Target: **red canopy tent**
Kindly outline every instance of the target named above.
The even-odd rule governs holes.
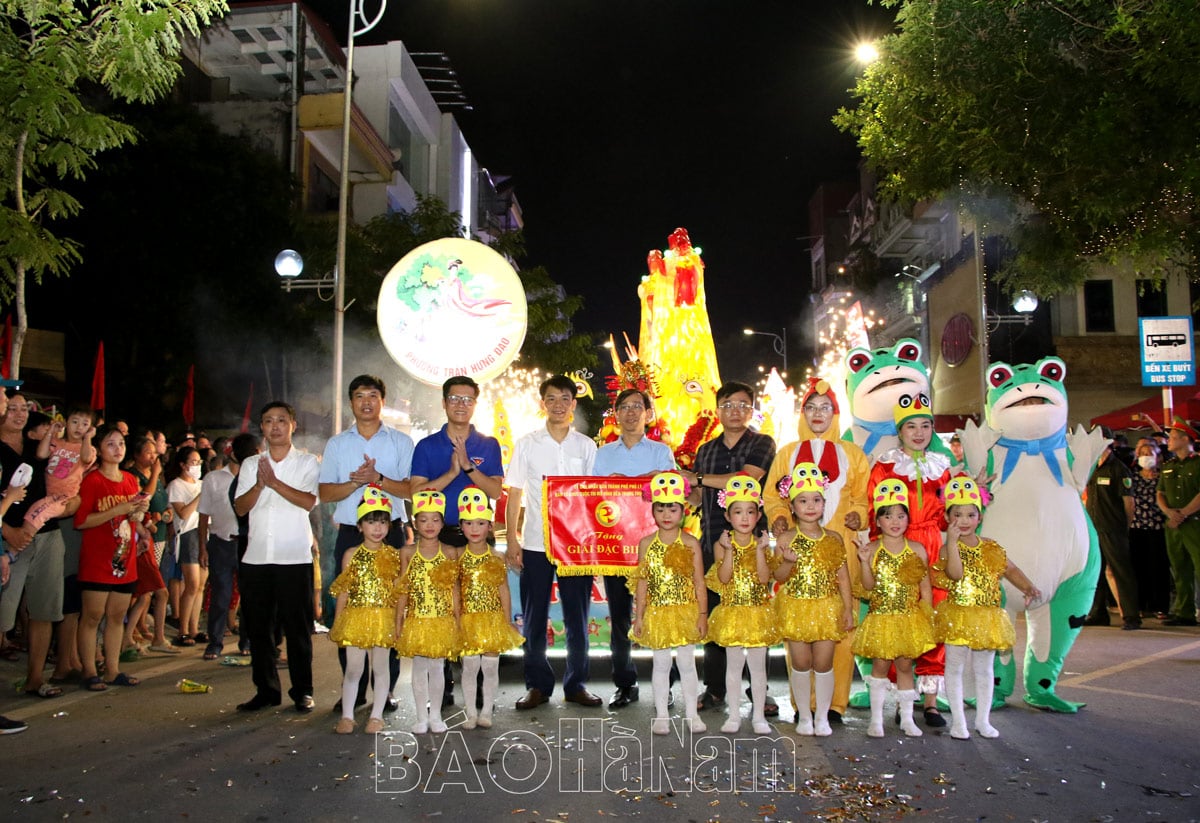
[[[1163,412],[1162,395],[1160,391],[1152,397],[1094,418],[1089,422],[1094,426],[1105,426],[1114,430],[1149,428],[1139,415],[1150,414],[1161,426]],[[1172,388],[1174,414],[1189,420],[1200,420],[1200,392],[1194,386]]]

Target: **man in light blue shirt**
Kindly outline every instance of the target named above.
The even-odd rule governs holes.
[[[599,476],[648,476],[658,472],[677,468],[669,446],[645,436],[647,420],[652,411],[651,401],[646,393],[632,387],[619,393],[614,404],[621,434],[619,439],[600,448],[594,461],[593,473]],[[621,708],[639,699],[636,670],[631,657],[631,643],[628,635],[632,620],[633,598],[626,584],[627,577],[619,575],[605,575],[603,579],[611,622],[610,644],[613,679],[616,690],[608,704],[611,709]]]
[[[362,489],[368,485],[378,486],[391,500],[393,516],[392,527],[385,542],[398,549],[406,543],[403,499],[411,495],[409,480],[414,449],[413,441],[409,436],[384,424],[381,417],[386,391],[383,381],[374,375],[359,375],[351,381],[348,394],[355,424],[329,440],[324,450],[319,479],[320,503],[336,503],[333,516],[338,529],[335,545],[335,575],[341,573],[345,552],[363,542],[357,527],[357,508],[362,499]],[[370,677],[367,670],[360,685],[357,704],[365,703],[366,685]],[[392,684],[399,675],[398,659],[393,652]],[[345,667],[345,650],[339,647],[338,654],[343,671]],[[387,709],[395,711],[395,702],[389,698]]]

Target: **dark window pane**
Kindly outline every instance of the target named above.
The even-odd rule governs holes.
[[[1161,281],[1140,279],[1136,281],[1137,293],[1137,313],[1139,317],[1156,317],[1167,316],[1167,300],[1165,284]]]
[[[1111,280],[1090,280],[1084,283],[1085,313],[1085,331],[1090,332],[1115,332],[1115,326],[1113,284]]]

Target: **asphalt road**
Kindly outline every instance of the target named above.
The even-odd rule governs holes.
[[[754,739],[746,721],[739,739],[718,733],[723,715],[705,712],[709,735],[653,737],[649,732],[652,709],[648,669],[643,669],[641,701],[617,712],[563,704],[560,695],[529,713],[512,709],[523,692],[519,659],[503,664],[496,722],[492,730],[455,730],[462,709],[448,709],[449,734],[411,736],[411,699],[406,685],[399,686],[402,705],[383,735],[336,736],[331,708],[340,691],[333,644],[316,638],[316,712],[303,716],[286,706],[247,717],[233,708],[252,694],[248,670],[201,661],[199,649],[174,658],[152,656],[123,668],[143,678],[142,685],[94,694],[72,689],[53,701],[22,697],[11,688],[24,664],[1,663],[0,713],[29,721],[29,732],[0,738],[0,800],[12,820],[140,818],[204,820],[372,820],[398,816],[410,820],[580,821],[611,817],[682,820],[891,820],[907,817],[955,821],[1200,821],[1200,629],[1163,628],[1151,619],[1143,632],[1087,627],[1072,652],[1058,693],[1088,705],[1075,715],[1048,714],[1028,708],[1015,697],[992,718],[1002,737],[956,742],[943,730],[910,740],[889,721],[884,740],[866,738],[866,712],[852,710],[830,739],[799,738],[780,722],[773,737]],[[789,720],[782,659],[771,664],[771,689]],[[609,697],[607,660],[594,660],[592,690]],[[180,694],[174,685],[183,676],[212,685],[209,694]]]

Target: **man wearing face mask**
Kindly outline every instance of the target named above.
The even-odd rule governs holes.
[[[1107,596],[1110,588],[1117,600],[1125,630],[1141,629],[1137,581],[1131,558],[1129,544],[1129,531],[1134,515],[1134,501],[1132,495],[1132,476],[1125,464],[1116,456],[1110,446],[1103,451],[1087,485],[1086,509],[1097,531],[1102,559],[1095,597],[1085,625],[1109,625],[1110,620],[1107,605]],[[1104,435],[1111,438],[1111,432],[1105,429]]]
[[[869,463],[861,448],[852,442],[839,440],[839,409],[836,395],[826,381],[812,377],[801,398],[802,415],[797,426],[799,439],[783,447],[772,462],[764,486],[763,498],[766,517],[773,534],[777,537],[792,526],[788,498],[778,492],[780,480],[789,477],[796,463],[811,462],[819,466],[828,481],[824,493],[826,502],[822,525],[841,536],[847,551],[847,565],[852,581],[858,580],[860,574],[858,556],[853,550],[855,533],[867,526]],[[852,630],[835,648],[833,663],[834,689],[829,716],[830,723],[840,723],[849,702],[854,660],[851,645],[854,635]],[[815,696],[792,695],[800,704],[807,700],[815,711]]]

